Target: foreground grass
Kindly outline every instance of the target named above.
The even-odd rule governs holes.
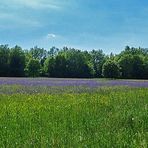
[[[99,147],[104,148],[109,147],[147,147],[148,130],[148,118],[147,114],[148,94],[148,88],[139,89],[129,89],[124,92],[124,88],[117,90],[113,89],[105,90],[101,90],[97,92],[91,93],[76,93],[50,94],[52,95],[46,94],[14,94],[8,95],[6,94],[0,95],[0,147],[10,147],[14,148],[19,147],[63,147]]]

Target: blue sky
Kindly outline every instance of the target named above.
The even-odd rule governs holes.
[[[95,49],[103,49],[105,53],[118,53],[123,50],[126,45],[138,47],[148,47],[148,0],[0,0],[0,44],[9,44],[10,46],[19,45],[25,48],[29,48],[37,45],[44,48],[48,49],[52,46],[61,47],[65,46],[88,50]]]

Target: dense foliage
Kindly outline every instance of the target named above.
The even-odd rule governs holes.
[[[109,54],[111,55],[105,55],[102,50],[83,51],[77,49],[64,47],[63,49],[59,49],[54,47],[48,50],[43,49],[36,46],[28,50],[24,50],[18,46],[11,48],[7,45],[0,45],[0,76],[3,77],[7,76],[16,77],[20,77],[24,76],[35,77],[40,76],[68,78],[89,78],[96,77],[119,78],[137,78],[148,79],[148,49],[140,48],[131,48],[127,46],[124,51],[117,55]]]

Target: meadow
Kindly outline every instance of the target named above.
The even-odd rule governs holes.
[[[120,147],[137,148],[142,147],[147,148],[148,130],[148,110],[148,81],[132,80],[120,80],[76,79],[45,79],[39,78],[35,79],[31,78],[28,79],[24,78],[0,78],[0,147],[12,148],[22,147],[20,148],[44,147],[51,147],[58,148],[65,147],[69,148],[88,147],[93,147],[108,148],[112,147],[116,148]]]

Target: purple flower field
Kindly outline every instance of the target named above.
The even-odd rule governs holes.
[[[114,80],[96,79],[71,79],[53,78],[0,78],[0,85],[14,85],[31,86],[80,86],[93,87],[110,86],[120,86],[137,87],[148,87],[148,80]]]

